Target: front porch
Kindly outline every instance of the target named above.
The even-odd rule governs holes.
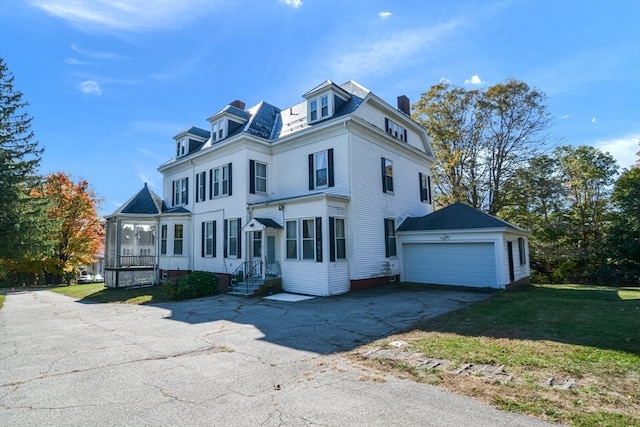
[[[272,219],[264,218],[253,218],[244,226],[242,230],[246,237],[245,256],[246,261],[242,262],[231,274],[230,289],[228,293],[232,295],[251,296],[266,295],[282,291],[282,283],[279,253],[279,242],[281,238],[283,227]]]
[[[106,221],[105,257],[105,265],[104,272],[105,286],[109,288],[122,288],[148,286],[158,283],[158,266],[155,237],[156,223],[155,219],[112,217]]]
[[[282,281],[280,268],[280,264],[276,262],[268,264],[262,261],[249,261],[241,263],[231,275],[230,286],[228,294],[248,297],[255,296],[262,296],[282,292]]]

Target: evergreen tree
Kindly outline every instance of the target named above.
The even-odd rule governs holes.
[[[9,274],[24,271],[26,265],[39,258],[48,246],[43,237],[49,222],[46,216],[46,202],[34,195],[32,191],[39,183],[37,170],[43,151],[38,145],[31,128],[32,118],[24,109],[28,104],[23,98],[23,94],[13,88],[14,78],[3,58],[0,57],[0,234],[0,281]]]

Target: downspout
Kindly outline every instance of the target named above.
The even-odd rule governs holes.
[[[194,267],[195,245],[195,239],[193,239],[195,232],[194,220],[195,212],[195,201],[196,197],[195,196],[198,191],[198,189],[195,184],[196,183],[195,174],[195,164],[193,163],[193,159],[189,159],[189,163],[191,164],[192,168],[192,181],[194,189],[194,196],[192,199],[193,207],[193,211],[190,215],[190,230],[189,235],[191,239],[189,259],[189,271],[193,271]]]

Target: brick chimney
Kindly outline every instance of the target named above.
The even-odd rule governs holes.
[[[412,114],[411,113],[410,101],[408,97],[404,95],[402,95],[397,97],[397,105],[399,110],[408,115]]]
[[[230,105],[240,109],[243,110],[245,109],[245,103],[239,100],[235,100],[231,102]]]

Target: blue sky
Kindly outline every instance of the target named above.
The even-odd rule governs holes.
[[[339,84],[353,79],[394,105],[397,95],[406,94],[413,102],[441,79],[469,88],[492,85],[513,77],[547,93],[547,104],[554,119],[548,135],[549,144],[593,145],[611,153],[626,168],[635,161],[640,133],[640,4],[636,0],[583,1],[541,0],[521,1],[233,0],[143,1],[133,0],[0,0],[0,53],[15,77],[14,88],[24,93],[36,137],[45,150],[40,172],[66,171],[76,179],[87,179],[103,202],[99,213],[109,214],[147,183],[158,193],[162,193],[162,178],[155,168],[175,154],[173,136],[192,125],[208,129],[208,117],[237,98],[251,106],[263,99],[283,109],[302,100],[301,95],[328,78]]]

